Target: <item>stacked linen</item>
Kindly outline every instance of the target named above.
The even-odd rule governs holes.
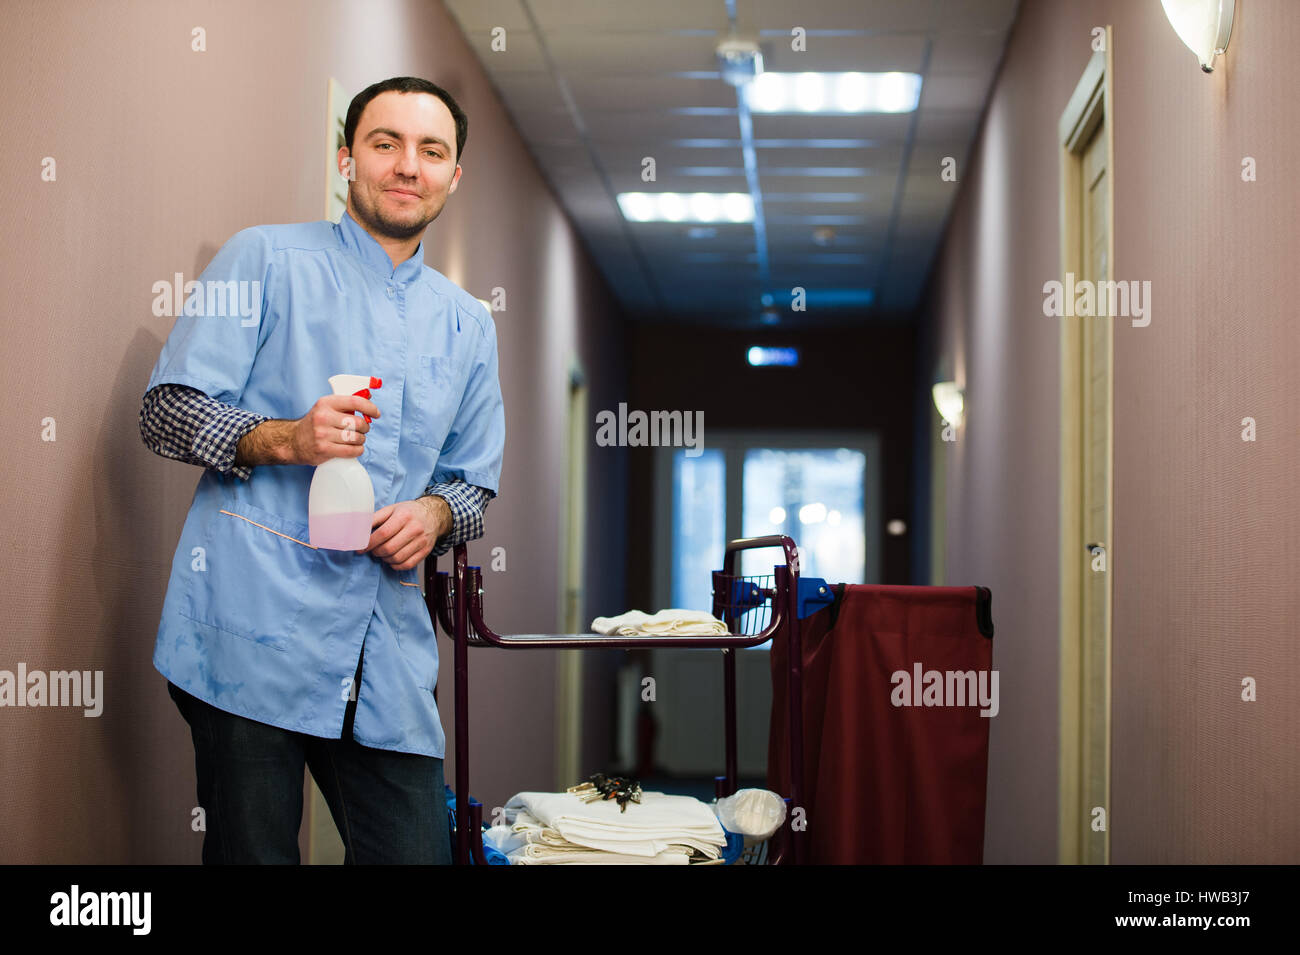
[[[725,635],[729,632],[726,624],[708,613],[681,609],[666,609],[651,615],[636,609],[614,617],[598,617],[593,621],[592,628],[595,633],[611,636],[618,635],[702,636]]]
[[[642,803],[629,803],[624,813],[613,799],[584,803],[576,794],[523,792],[511,798],[504,809],[509,825],[492,827],[484,836],[509,857],[512,864],[529,865],[554,864],[625,864],[682,865],[719,859],[727,837],[712,810],[698,799],[655,792],[642,793]]]

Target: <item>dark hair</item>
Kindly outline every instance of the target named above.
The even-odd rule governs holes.
[[[356,129],[365,106],[373,99],[382,93],[393,91],[404,93],[425,93],[438,97],[448,108],[453,118],[456,131],[456,162],[459,163],[467,136],[467,116],[451,95],[446,90],[427,80],[413,77],[395,77],[371,85],[355,96],[350,103],[345,122],[344,134],[346,146],[351,154]]]

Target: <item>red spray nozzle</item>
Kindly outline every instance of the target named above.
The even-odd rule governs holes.
[[[367,388],[363,388],[353,393],[354,396],[358,396],[367,399],[371,399],[371,391]],[[371,386],[377,388],[380,386],[375,383],[380,380],[371,376]],[[363,413],[363,416],[368,424],[371,423],[371,418]]]
[[[369,387],[375,389],[380,389],[382,386],[382,381],[379,377],[370,376],[370,382]]]

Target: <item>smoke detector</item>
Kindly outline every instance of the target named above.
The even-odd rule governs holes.
[[[715,51],[716,56],[723,79],[731,85],[741,87],[751,82],[763,72],[763,59],[760,46],[756,41],[732,36],[720,42]]]

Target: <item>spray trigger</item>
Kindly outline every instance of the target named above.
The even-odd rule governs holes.
[[[354,396],[358,396],[367,399],[371,399],[371,392],[369,388],[363,388],[353,393]],[[382,383],[381,379],[371,376],[370,379],[370,387],[377,389],[381,387]],[[362,413],[368,425],[372,420],[369,416]]]

